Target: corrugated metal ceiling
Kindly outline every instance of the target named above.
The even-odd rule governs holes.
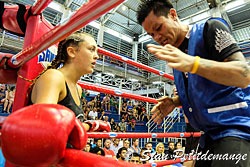
[[[139,4],[141,0],[127,0],[121,5],[115,13],[112,13],[112,9],[109,13],[108,11],[109,19],[105,22],[105,26],[122,33],[128,35],[132,37],[136,34],[142,34],[143,30],[141,26],[137,24],[136,15],[136,11]],[[174,6],[177,11],[179,18],[184,18],[188,16],[193,15],[205,9],[209,9],[209,3],[205,0],[171,0]],[[238,9],[231,12],[226,12],[234,28],[237,29],[248,26],[250,21],[249,17],[250,13],[250,3]],[[57,11],[53,11],[53,9],[47,8],[43,13],[46,19],[50,21],[54,25],[58,23],[61,19],[62,13]],[[69,6],[72,10],[76,10],[85,3],[88,1],[86,0],[53,0],[61,4]],[[36,1],[32,0],[12,0],[15,2],[32,5]],[[69,2],[71,4],[65,4]],[[220,1],[226,1],[222,0]]]

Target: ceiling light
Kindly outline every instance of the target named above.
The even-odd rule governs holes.
[[[123,5],[122,8],[123,12],[124,11],[128,8],[127,7]]]

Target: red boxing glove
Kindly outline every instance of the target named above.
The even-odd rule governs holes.
[[[74,147],[81,149],[86,145],[87,139],[86,131],[78,119],[75,118],[75,114],[69,109],[63,106],[55,104],[36,104],[31,106],[25,107],[11,114],[4,122],[2,128],[2,133],[1,137],[2,141],[2,151],[7,161],[13,164],[20,166],[28,166],[45,167],[56,165],[64,156],[66,148],[67,142],[71,144]]]
[[[98,120],[88,120],[84,122],[87,123],[90,127],[89,131],[91,131],[104,132],[102,131],[110,132],[111,128],[109,123],[104,121]]]

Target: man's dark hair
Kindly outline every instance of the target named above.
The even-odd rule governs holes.
[[[170,143],[173,143],[175,146],[175,142],[173,141],[169,141],[168,144],[169,147]]]
[[[142,25],[142,24],[147,16],[148,16],[151,11],[153,10],[154,14],[157,16],[163,16],[168,17],[168,14],[171,8],[173,8],[173,6],[170,0],[142,0],[141,4],[138,6],[137,11],[137,20],[140,25]]]
[[[118,151],[116,157],[119,158],[120,158],[120,155],[124,149],[125,150],[127,151],[127,148],[123,147],[121,147]]]
[[[133,138],[132,141],[132,145],[136,140],[140,140],[137,138]]]
[[[105,156],[105,154],[104,150],[98,147],[95,147],[90,149],[90,153],[92,153],[97,154],[100,150],[101,152],[101,154],[99,155]]]
[[[145,145],[145,147],[149,144],[153,145],[152,144],[152,142],[147,142]]]

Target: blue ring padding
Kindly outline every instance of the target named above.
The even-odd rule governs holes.
[[[157,136],[157,134],[153,133],[152,136],[152,138],[156,138]]]
[[[180,137],[184,137],[184,133],[180,133]]]
[[[118,90],[113,91],[116,93],[114,94],[121,95],[124,93]]]
[[[157,167],[157,164],[156,163],[152,163],[151,166],[152,167]]]
[[[117,134],[115,133],[109,133],[109,137],[117,137]]]
[[[184,162],[185,160],[185,158],[181,158],[181,162]]]
[[[166,74],[162,71],[159,71],[160,76],[161,75],[162,75]]]
[[[2,150],[0,148],[0,167],[5,167],[5,159],[2,153]]]

